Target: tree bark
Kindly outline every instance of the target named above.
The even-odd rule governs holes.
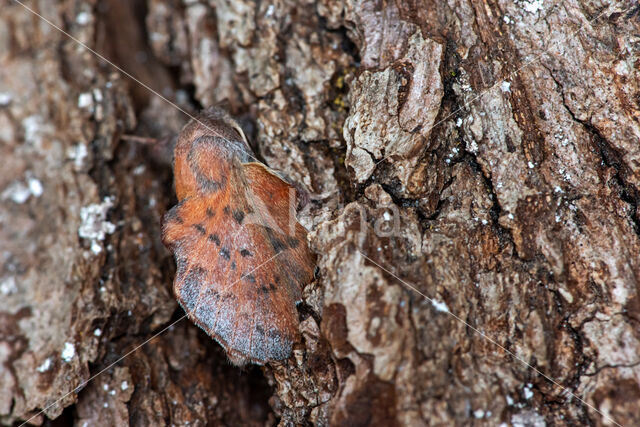
[[[56,420],[92,425],[298,425],[616,425],[640,425],[640,213],[640,66],[640,8],[636,2],[521,0],[253,1],[249,0],[27,1],[0,0],[0,423],[52,424]],[[302,340],[289,360],[260,367],[235,368],[217,344],[182,316],[170,290],[176,267],[160,239],[161,216],[174,203],[169,144],[190,115],[209,105],[222,105],[240,120],[261,159],[310,191],[312,200],[300,214],[319,262],[317,279],[306,287],[300,310]],[[159,139],[155,146],[122,139],[124,133]],[[77,42],[109,58],[109,64]]]

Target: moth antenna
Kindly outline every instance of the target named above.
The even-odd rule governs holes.
[[[121,140],[148,145],[150,145],[157,144],[160,140],[156,138],[139,136],[137,135],[124,134],[120,136]]]

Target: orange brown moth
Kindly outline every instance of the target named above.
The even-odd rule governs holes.
[[[233,363],[240,365],[250,362],[259,364],[288,358],[299,336],[297,304],[301,299],[301,288],[313,279],[315,257],[307,246],[306,231],[297,221],[290,205],[290,194],[295,194],[294,188],[262,163],[256,162],[243,131],[236,122],[220,109],[209,109],[187,124],[180,133],[174,153],[174,177],[178,204],[168,211],[163,221],[163,242],[174,254],[177,265],[174,290],[177,299],[191,320],[222,345]]]

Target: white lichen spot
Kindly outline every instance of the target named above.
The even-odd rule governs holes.
[[[72,343],[66,342],[65,341],[64,347],[61,353],[61,356],[64,361],[68,363],[72,361],[75,355],[75,347]]]
[[[455,122],[456,127],[461,127],[463,123],[462,117],[461,119],[460,117],[456,119],[456,124]]]
[[[31,194],[36,197],[40,197],[43,193],[43,188],[42,184],[38,179],[34,178],[28,178],[27,181],[28,186]]]
[[[92,18],[91,14],[85,11],[79,13],[76,17],[76,23],[80,25],[86,25],[91,22],[91,18]]]
[[[14,276],[9,276],[5,278],[3,278],[0,282],[0,294],[5,295],[9,295],[14,293],[17,292],[17,288]]]
[[[471,153],[476,154],[478,153],[478,149],[479,149],[478,145],[475,141],[471,141],[471,142],[468,147],[468,149]]]
[[[120,386],[121,390],[127,390],[129,386],[127,381],[126,380],[122,382]]]
[[[523,0],[521,3],[524,10],[530,13],[536,13],[542,10],[543,10],[543,0]]]
[[[476,409],[473,414],[476,419],[479,419],[484,418],[485,414],[484,410],[480,409]]]
[[[102,251],[102,247],[98,241],[94,240],[92,240],[90,249],[93,254],[96,255],[100,254]]]
[[[142,175],[145,172],[146,168],[144,164],[143,164],[134,168],[132,172],[136,176]]]
[[[96,88],[92,90],[94,100],[99,103],[102,102],[103,98],[102,92],[97,88]]]
[[[108,211],[113,205],[113,199],[109,197],[105,197],[102,203],[98,204],[94,204],[81,208],[80,216],[81,218],[81,224],[78,231],[79,237],[93,241],[100,241],[104,240],[106,235],[114,232],[116,227],[116,226],[105,219]]]
[[[514,215],[511,213],[510,213],[507,215],[510,220],[513,220],[514,219]]]
[[[166,42],[168,41],[168,37],[166,34],[154,31],[150,33],[150,38],[152,42],[157,42],[161,43]]]
[[[42,138],[41,134],[43,126],[41,117],[37,115],[33,115],[25,118],[21,123],[24,130],[25,136],[25,141],[29,143],[40,143]]]
[[[533,384],[529,383],[523,388],[523,394],[524,398],[528,400],[532,398],[534,395],[533,391],[532,390],[532,385]]]
[[[535,166],[536,165],[532,162],[530,161],[529,160],[527,164],[530,169],[533,169]]]
[[[391,214],[389,212],[385,211],[383,215],[383,219],[386,221],[390,221],[392,218]]]
[[[42,373],[48,371],[51,367],[52,365],[51,358],[46,358],[41,365],[36,368],[38,372]]]
[[[108,391],[109,389],[109,385],[107,384],[103,384],[103,389],[104,391]]]
[[[73,160],[76,168],[81,168],[84,166],[85,160],[88,156],[88,151],[86,145],[82,143],[79,143],[71,147],[67,150],[67,158]]]
[[[561,187],[557,186],[554,187],[554,192],[557,193],[563,193],[563,191]]]
[[[572,303],[573,301],[573,297],[571,293],[564,289],[564,288],[561,287],[557,289],[559,292],[568,303]],[[558,222],[557,219],[556,222]]]
[[[97,328],[93,331],[93,335],[97,337],[100,337],[102,334],[102,330],[99,328]]]
[[[503,21],[507,24],[509,24],[513,23],[513,20],[507,15],[506,15],[503,17]]]
[[[505,398],[507,405],[512,406],[514,404],[514,400],[513,399],[510,395],[506,395]]]
[[[0,106],[3,107],[8,106],[12,100],[12,96],[10,93],[6,92],[0,92]]]
[[[108,393],[113,396],[116,395],[116,390],[112,390]]]
[[[503,81],[501,84],[501,88],[502,92],[506,93],[511,92],[510,89],[511,82]]]
[[[275,8],[273,4],[269,5],[265,14],[266,17],[270,17],[274,14]]]
[[[517,414],[512,415],[511,422],[513,427],[544,427],[547,425],[543,416],[532,410],[525,410]]]
[[[621,76],[626,76],[630,74],[630,69],[626,62],[624,61],[620,61],[615,65],[614,69],[616,73],[617,74]]]
[[[78,96],[78,100],[77,104],[79,108],[88,108],[93,106],[93,97],[91,93],[85,92],[87,93],[82,93]]]
[[[620,283],[616,284],[612,292],[613,299],[617,304],[624,305],[626,304],[628,299],[629,299],[629,291],[625,285]]]
[[[31,192],[27,185],[20,181],[14,181],[2,192],[1,199],[9,199],[18,204],[22,204],[26,202],[31,195]]]
[[[106,401],[103,405],[104,408],[108,408],[109,406],[109,405]]]
[[[371,324],[370,325],[372,330],[377,330],[380,326],[381,325],[381,321],[380,317],[376,316],[371,320]]]
[[[446,303],[438,301],[434,299],[432,299],[431,302],[433,306],[437,311],[442,312],[449,312],[448,305],[447,307]]]

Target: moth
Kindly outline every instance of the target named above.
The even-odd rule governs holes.
[[[305,229],[297,221],[290,196],[297,194],[295,188],[262,163],[257,161],[240,126],[221,109],[209,109],[187,124],[180,133],[174,152],[174,175],[177,204],[167,212],[163,220],[163,242],[173,252],[177,266],[174,287],[175,296],[191,320],[224,347],[231,362],[237,365],[249,363],[261,364],[288,358],[299,336],[297,304],[301,301],[302,288],[313,279],[316,258],[308,247]]]

